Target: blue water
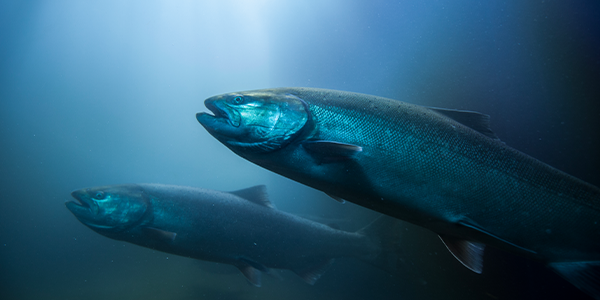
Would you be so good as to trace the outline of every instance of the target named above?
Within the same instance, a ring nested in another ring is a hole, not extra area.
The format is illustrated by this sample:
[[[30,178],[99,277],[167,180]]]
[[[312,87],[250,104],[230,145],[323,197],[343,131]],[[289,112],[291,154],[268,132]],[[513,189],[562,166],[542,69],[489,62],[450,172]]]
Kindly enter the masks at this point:
[[[396,277],[353,259],[341,259],[312,287],[290,272],[282,271],[279,277],[265,277],[262,288],[251,287],[236,269],[162,253],[102,237],[79,223],[64,206],[72,190],[89,186],[142,182],[185,185],[228,191],[265,183],[277,208],[288,212],[330,220],[347,230],[356,230],[369,223],[377,214],[349,203],[341,205],[319,192],[273,174],[234,155],[212,137],[195,120],[195,112],[204,111],[203,99],[220,93],[281,86],[303,86],[345,90],[389,97],[421,105],[474,110],[491,115],[493,129],[505,143],[590,183],[600,185],[600,14],[600,2],[579,0],[561,1],[296,1],[5,1],[0,5],[0,299],[500,299],[588,299],[581,292],[540,264],[493,249],[487,249],[483,275],[473,274],[454,260],[434,234],[410,225],[403,239],[410,268]]]

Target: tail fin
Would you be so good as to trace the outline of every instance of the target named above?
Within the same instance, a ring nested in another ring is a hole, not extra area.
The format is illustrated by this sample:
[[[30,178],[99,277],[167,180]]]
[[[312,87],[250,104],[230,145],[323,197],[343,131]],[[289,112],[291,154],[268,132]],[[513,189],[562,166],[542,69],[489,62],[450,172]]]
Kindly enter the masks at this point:
[[[356,233],[366,236],[378,249],[377,254],[362,258],[366,262],[386,271],[391,274],[397,274],[404,269],[405,263],[401,250],[401,235],[405,227],[403,221],[388,216],[382,215],[371,223],[358,231]]]

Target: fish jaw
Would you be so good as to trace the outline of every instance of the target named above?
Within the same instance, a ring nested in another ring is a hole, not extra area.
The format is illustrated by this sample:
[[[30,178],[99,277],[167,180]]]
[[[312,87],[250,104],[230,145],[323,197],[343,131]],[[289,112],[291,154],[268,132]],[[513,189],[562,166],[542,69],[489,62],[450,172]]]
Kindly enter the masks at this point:
[[[66,207],[71,211],[76,218],[86,226],[93,226],[95,225],[98,213],[98,205],[89,197],[87,192],[84,189],[80,190],[72,191],[71,196],[76,200],[72,200],[65,202]]]

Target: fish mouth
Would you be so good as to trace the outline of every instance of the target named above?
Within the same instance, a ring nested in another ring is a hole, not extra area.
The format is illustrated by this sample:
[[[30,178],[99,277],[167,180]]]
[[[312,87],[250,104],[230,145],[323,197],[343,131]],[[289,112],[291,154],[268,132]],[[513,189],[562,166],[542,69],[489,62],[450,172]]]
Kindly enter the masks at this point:
[[[90,200],[83,196],[87,193],[81,190],[77,190],[70,193],[74,200],[66,201],[65,204],[68,209],[74,214],[78,217],[92,213],[92,208]]]
[[[80,207],[90,208],[90,203],[87,202],[84,196],[85,194],[86,193],[80,190],[76,190],[71,193],[71,196],[76,200],[74,201],[72,200],[67,202],[71,202],[75,205],[82,206]]]
[[[216,105],[214,101],[208,100],[206,100],[205,103],[206,108],[210,110],[215,118],[222,118],[229,119],[229,116],[226,111],[220,108]]]
[[[223,107],[216,101],[211,99],[206,99],[205,104],[206,108],[212,112],[212,115],[204,112],[196,114],[196,117],[199,122],[206,127],[206,125],[213,123],[227,123],[234,127],[239,127],[241,123],[241,117],[237,111],[227,106]]]

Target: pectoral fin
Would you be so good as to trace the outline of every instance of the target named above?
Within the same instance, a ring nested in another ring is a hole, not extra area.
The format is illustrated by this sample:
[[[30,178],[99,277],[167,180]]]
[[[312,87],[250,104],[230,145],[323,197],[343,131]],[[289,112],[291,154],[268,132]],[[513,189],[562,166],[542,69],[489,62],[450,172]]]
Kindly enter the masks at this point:
[[[479,274],[483,273],[482,272],[483,264],[483,257],[485,245],[481,243],[463,240],[449,236],[441,236],[440,234],[440,238],[444,243],[447,248],[456,259],[469,269]]]
[[[165,242],[172,242],[176,239],[177,233],[163,230],[151,227],[147,227],[143,229],[151,238]]]
[[[355,157],[358,153],[362,152],[362,147],[355,145],[332,141],[322,140],[308,140],[302,143],[302,145],[311,155],[321,163],[329,163],[342,161],[351,159]]]

